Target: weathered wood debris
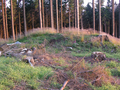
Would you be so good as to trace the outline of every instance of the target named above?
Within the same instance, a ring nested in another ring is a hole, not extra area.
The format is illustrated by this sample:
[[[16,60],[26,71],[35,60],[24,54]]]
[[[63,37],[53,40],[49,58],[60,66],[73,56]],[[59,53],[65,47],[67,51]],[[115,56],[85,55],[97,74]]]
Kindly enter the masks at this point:
[[[0,48],[0,56],[6,56],[4,57],[11,56],[18,58],[16,59],[22,61],[23,61],[27,63],[28,63],[33,67],[35,63],[34,60],[36,56],[37,58],[37,56],[46,52],[43,44],[40,44],[36,47],[38,48],[22,48],[22,44],[19,42],[15,42],[17,43],[7,44],[6,43],[1,45]]]

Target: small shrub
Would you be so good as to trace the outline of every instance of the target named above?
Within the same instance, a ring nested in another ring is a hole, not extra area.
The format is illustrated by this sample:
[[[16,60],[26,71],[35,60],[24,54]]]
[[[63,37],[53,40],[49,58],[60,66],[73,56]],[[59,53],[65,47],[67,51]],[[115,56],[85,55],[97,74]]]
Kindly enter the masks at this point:
[[[111,68],[115,68],[117,64],[115,61],[111,61],[107,63],[106,66],[110,67]]]
[[[111,75],[114,76],[119,76],[120,78],[120,70],[118,69],[111,69]]]
[[[102,87],[97,87],[96,90],[120,90],[118,89],[117,88],[117,87],[113,85],[109,84],[107,85],[102,85]]]

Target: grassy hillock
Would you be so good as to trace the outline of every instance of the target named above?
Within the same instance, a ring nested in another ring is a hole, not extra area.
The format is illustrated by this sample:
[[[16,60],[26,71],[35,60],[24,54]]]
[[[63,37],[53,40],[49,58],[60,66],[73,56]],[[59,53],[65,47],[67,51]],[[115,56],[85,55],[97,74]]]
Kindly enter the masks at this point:
[[[115,45],[108,41],[104,41],[102,44],[99,42],[91,42],[91,37],[95,37],[98,35],[73,35],[70,33],[63,34],[37,33],[38,34],[33,34],[22,38],[17,40],[18,41],[25,44],[17,47],[19,48],[28,48],[39,47],[37,46],[44,43],[45,51],[50,59],[44,59],[44,63],[42,62],[33,68],[28,64],[18,60],[18,58],[12,57],[3,57],[5,56],[0,57],[0,90],[43,90],[60,89],[65,81],[67,80],[69,81],[67,85],[64,90],[68,90],[73,87],[73,90],[80,90],[78,89],[85,90],[120,90],[120,47],[119,45]],[[92,60],[90,57],[92,52],[95,52],[93,51],[98,51],[102,52],[106,54],[107,60],[100,62],[93,61],[92,64],[90,60]],[[87,60],[85,58],[86,56]]]

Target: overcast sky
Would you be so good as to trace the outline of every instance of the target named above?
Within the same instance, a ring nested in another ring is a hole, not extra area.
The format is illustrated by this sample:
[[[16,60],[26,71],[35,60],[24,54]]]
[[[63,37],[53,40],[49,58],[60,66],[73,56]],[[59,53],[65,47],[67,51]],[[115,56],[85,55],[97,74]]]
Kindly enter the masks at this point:
[[[84,4],[82,5],[86,6],[88,3],[89,2],[93,3],[92,2],[92,0],[84,0]],[[108,0],[104,0],[104,5],[106,5]],[[119,1],[120,0],[114,0],[114,3],[115,1],[118,5]],[[98,0],[95,0],[95,4],[96,2]]]

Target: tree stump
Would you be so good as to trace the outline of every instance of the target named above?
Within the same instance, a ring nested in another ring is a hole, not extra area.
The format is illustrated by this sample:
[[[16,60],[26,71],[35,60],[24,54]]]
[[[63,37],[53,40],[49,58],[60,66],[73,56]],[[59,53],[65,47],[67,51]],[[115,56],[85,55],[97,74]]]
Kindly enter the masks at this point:
[[[93,52],[91,55],[92,58],[101,62],[101,61],[106,60],[106,55],[102,52]]]

